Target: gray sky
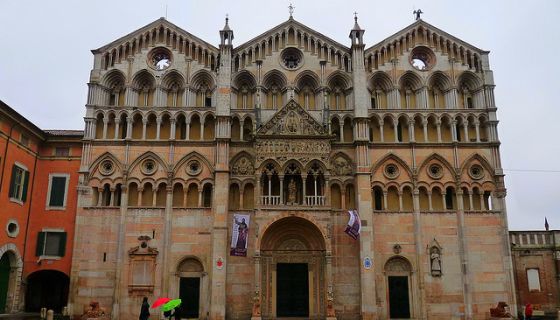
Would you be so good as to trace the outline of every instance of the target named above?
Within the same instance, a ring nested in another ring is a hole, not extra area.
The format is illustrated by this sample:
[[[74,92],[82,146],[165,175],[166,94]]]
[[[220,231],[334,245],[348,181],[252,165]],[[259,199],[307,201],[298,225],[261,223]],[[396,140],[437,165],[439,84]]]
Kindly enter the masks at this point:
[[[350,46],[348,35],[353,23],[353,11],[359,12],[359,25],[364,29],[366,46],[371,46],[413,22],[412,9],[421,8],[425,13],[421,18],[437,27],[477,47],[491,51],[490,64],[495,76],[502,161],[506,172],[507,200],[510,230],[542,229],[545,215],[552,228],[560,229],[560,186],[560,155],[559,128],[560,110],[558,102],[560,62],[547,58],[548,54],[559,54],[560,44],[558,21],[560,17],[560,0],[507,1],[472,0],[464,1],[390,1],[366,0],[324,1],[294,0],[295,19],[345,45]],[[238,45],[285,21],[288,17],[288,0],[235,1],[153,0],[108,1],[50,0],[1,0],[0,8],[0,99],[43,129],[83,129],[88,76],[94,59],[89,50],[100,47],[143,26],[164,15],[167,3],[167,19],[210,43],[217,45],[226,12],[230,17],[230,25],[235,33],[234,45]],[[528,170],[542,170],[547,172],[532,172]]]

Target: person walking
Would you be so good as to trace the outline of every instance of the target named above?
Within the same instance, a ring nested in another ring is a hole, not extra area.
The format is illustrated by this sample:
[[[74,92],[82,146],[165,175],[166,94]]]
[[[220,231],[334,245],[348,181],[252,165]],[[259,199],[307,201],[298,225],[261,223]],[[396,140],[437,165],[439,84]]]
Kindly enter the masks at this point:
[[[150,316],[150,314],[149,310],[150,306],[148,302],[148,298],[146,297],[144,297],[142,302],[140,316],[139,315],[139,320],[148,320]]]
[[[533,312],[533,308],[531,303],[527,303],[525,307],[524,316],[525,314],[525,320],[531,320],[532,318]]]

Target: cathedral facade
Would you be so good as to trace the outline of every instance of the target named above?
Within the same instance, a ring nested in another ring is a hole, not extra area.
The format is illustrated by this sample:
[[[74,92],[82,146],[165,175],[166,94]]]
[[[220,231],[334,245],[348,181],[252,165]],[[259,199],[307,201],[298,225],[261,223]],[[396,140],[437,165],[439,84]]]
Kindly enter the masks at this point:
[[[514,289],[507,228],[504,180],[500,160],[493,76],[488,59],[489,54],[421,20],[368,48],[356,19],[350,34],[350,46],[343,45],[291,18],[238,47],[233,45],[234,33],[227,20],[216,47],[162,18],[94,51],[87,102],[69,300],[70,311],[77,316],[92,301],[97,301],[116,319],[138,318],[142,298],[182,298],[182,318],[217,319],[271,319],[289,317],[320,319],[485,319],[500,300],[515,306]]]

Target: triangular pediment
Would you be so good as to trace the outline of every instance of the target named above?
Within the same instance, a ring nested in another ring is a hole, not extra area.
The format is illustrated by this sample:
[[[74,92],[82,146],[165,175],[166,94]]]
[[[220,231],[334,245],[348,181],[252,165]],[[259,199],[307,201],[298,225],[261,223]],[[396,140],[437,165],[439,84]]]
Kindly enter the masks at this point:
[[[211,44],[193,35],[162,17],[116,40],[97,49],[92,50],[93,53],[102,53],[127,44],[127,43],[131,44],[134,42],[139,43],[140,37],[144,36],[154,30],[162,29],[168,31],[172,34],[176,34],[177,38],[181,38],[190,42],[193,42],[203,47],[212,52],[218,53],[219,49]]]
[[[284,137],[288,136],[295,137],[301,136],[302,137],[328,137],[328,133],[324,126],[319,122],[309,113],[296,102],[292,99],[283,107],[275,113],[273,117],[262,126],[257,132],[257,136],[275,136]]]
[[[282,32],[287,31],[291,29],[300,31],[303,34],[320,42],[330,48],[344,52],[350,53],[350,48],[330,38],[290,17],[290,19],[276,26],[246,42],[241,44],[234,49],[234,53],[243,51],[258,44],[268,40],[271,37],[282,34]]]
[[[365,55],[367,56],[373,52],[374,52],[390,45],[400,40],[400,39],[404,39],[409,35],[416,31],[423,30],[429,30],[431,34],[435,34],[440,37],[442,37],[445,41],[449,41],[459,47],[464,47],[464,48],[480,54],[486,54],[490,52],[483,50],[460,39],[432,25],[421,19],[420,19],[392,35],[377,43],[365,50]],[[424,35],[418,35],[421,37]]]

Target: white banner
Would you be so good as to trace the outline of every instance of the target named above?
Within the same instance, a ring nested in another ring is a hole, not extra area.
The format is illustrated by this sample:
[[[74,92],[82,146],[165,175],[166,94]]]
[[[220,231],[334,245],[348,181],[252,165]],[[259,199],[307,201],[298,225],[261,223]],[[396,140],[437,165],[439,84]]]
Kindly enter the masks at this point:
[[[230,256],[247,256],[248,237],[250,220],[250,215],[234,214],[232,229],[232,236],[230,248]]]

